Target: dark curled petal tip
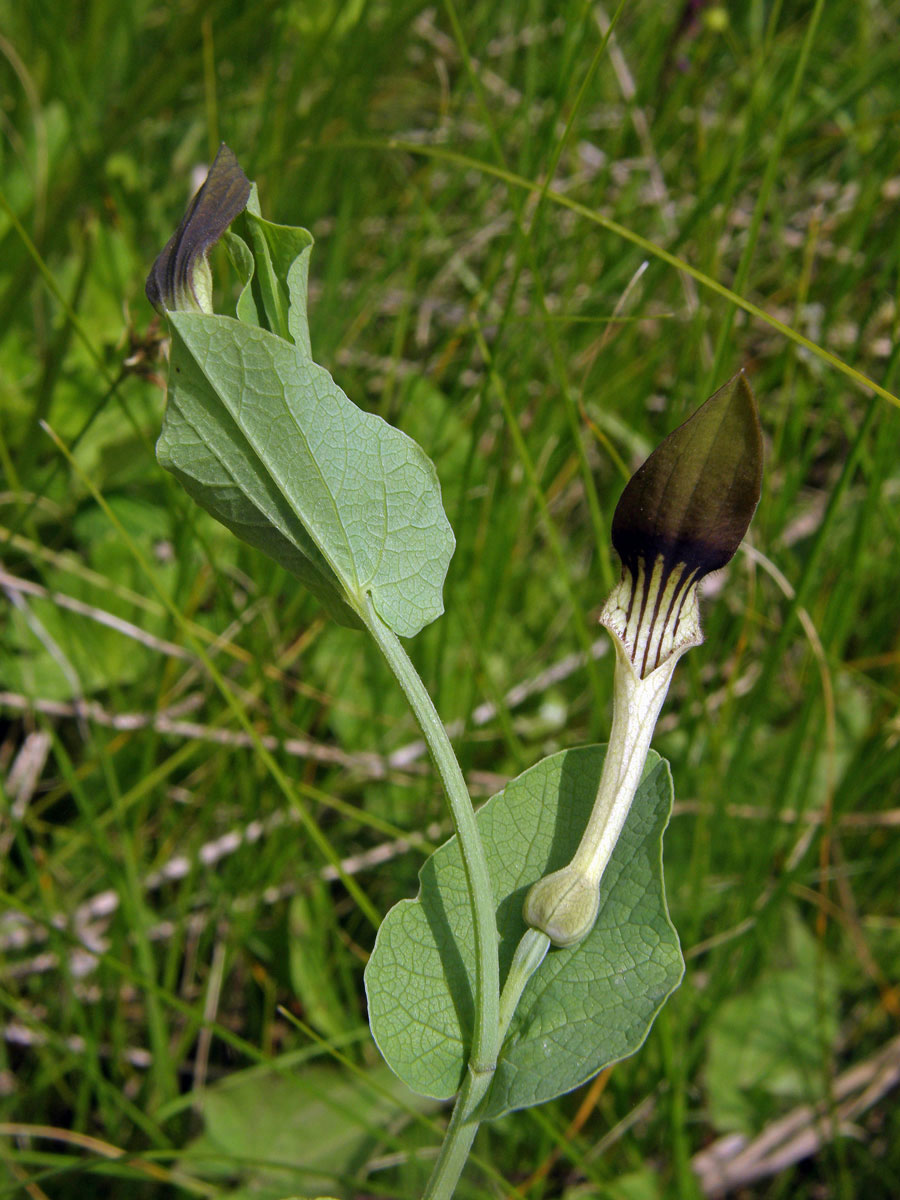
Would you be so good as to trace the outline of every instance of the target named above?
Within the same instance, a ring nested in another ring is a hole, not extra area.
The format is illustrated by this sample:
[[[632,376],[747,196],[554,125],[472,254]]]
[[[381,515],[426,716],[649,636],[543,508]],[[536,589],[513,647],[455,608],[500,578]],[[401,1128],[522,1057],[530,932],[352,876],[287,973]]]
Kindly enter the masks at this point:
[[[762,440],[756,402],[743,370],[719,390],[661,443],[628,482],[616,509],[612,526],[612,542],[625,567],[636,573],[639,560],[651,566],[661,555],[667,570],[684,563],[695,580],[729,563],[748,528],[759,499],[762,473]]]
[[[250,193],[251,185],[230,148],[222,143],[205,181],[190,204],[178,228],[154,263],[146,281],[146,294],[152,305],[160,311],[181,307],[182,298],[189,293],[197,298],[192,282],[195,268],[232,222],[245,209]]]

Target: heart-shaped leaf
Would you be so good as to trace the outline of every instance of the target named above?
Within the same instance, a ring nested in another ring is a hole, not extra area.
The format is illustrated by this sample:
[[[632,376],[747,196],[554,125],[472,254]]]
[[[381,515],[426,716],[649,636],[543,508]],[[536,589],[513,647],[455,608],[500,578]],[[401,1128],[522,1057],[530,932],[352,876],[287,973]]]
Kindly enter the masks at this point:
[[[660,1007],[682,978],[683,963],[676,933],[667,913],[662,876],[662,836],[672,808],[672,785],[668,764],[651,750],[633,805],[602,881],[599,917],[590,934],[574,948],[552,949],[526,987],[510,1027],[483,1110],[485,1118],[542,1102],[575,1088],[611,1062],[631,1054],[641,1045]],[[445,1099],[458,1091],[466,1066],[472,1029],[475,955],[469,901],[458,843],[454,837],[437,850],[421,868],[419,897],[399,902],[382,922],[366,972],[370,1023],[375,1040],[389,1065],[414,1091]],[[483,806],[476,816],[494,887],[503,979],[525,928],[521,904],[532,882],[569,862],[587,821],[599,781],[606,746],[590,746],[554,754],[522,774]]]

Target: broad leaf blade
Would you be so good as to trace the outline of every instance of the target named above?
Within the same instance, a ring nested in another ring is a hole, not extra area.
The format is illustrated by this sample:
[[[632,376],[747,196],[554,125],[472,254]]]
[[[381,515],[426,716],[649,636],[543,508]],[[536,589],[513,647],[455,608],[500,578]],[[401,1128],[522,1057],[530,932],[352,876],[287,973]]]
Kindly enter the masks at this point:
[[[204,1090],[201,1105],[204,1130],[183,1151],[179,1164],[192,1175],[238,1186],[216,1194],[260,1200],[283,1200],[294,1192],[309,1196],[327,1188],[331,1196],[348,1197],[360,1195],[360,1183],[349,1184],[376,1152],[395,1146],[395,1133],[419,1111],[427,1111],[430,1105],[411,1095],[382,1065],[360,1077],[330,1066],[308,1063],[290,1070],[258,1067],[234,1073]]]
[[[661,839],[671,811],[672,791],[668,764],[651,751],[633,806],[602,881],[600,914],[592,932],[576,947],[552,950],[526,988],[502,1051],[483,1115],[490,1117],[548,1100],[579,1085],[609,1063],[633,1053],[643,1041],[659,1008],[680,981],[683,967],[677,936],[668,916],[662,881]],[[423,865],[419,898],[396,905],[382,923],[365,976],[373,1035],[389,1065],[414,1091],[446,1099],[458,1089],[464,1073],[471,1036],[475,956],[467,890],[457,841],[452,838]],[[524,773],[484,805],[477,815],[497,904],[502,978],[525,928],[521,913],[525,892],[535,880],[569,862],[587,821],[600,775],[606,747],[590,746],[555,754]]]
[[[398,635],[411,636],[443,612],[442,585],[455,542],[441,504],[439,483],[431,461],[406,435],[353,405],[324,369],[301,355],[295,345],[261,328],[222,316],[178,312],[168,314],[174,331],[169,393],[173,413],[158,447],[162,463],[172,468],[195,498],[238,535],[265,549],[307,582],[294,553],[283,546],[283,537],[305,558],[321,581],[312,589],[360,612],[369,593],[380,616]],[[260,524],[251,507],[277,531],[268,548],[266,532],[249,533]]]
[[[710,1017],[706,1032],[705,1109],[711,1124],[720,1132],[754,1136],[782,1105],[801,1104],[810,1097],[810,1079],[822,1078],[829,1066],[840,1029],[839,979],[834,965],[823,953],[823,948],[793,908],[786,907],[778,915],[779,926],[770,946],[771,960],[750,988],[728,997]]]
[[[204,381],[192,359],[173,343],[173,362],[181,362],[178,394],[171,390],[156,451],[159,462],[177,477],[191,498],[245,542],[263,551],[299,579],[316,597],[334,620],[350,628],[361,628],[360,619],[346,603],[330,568],[257,459],[248,453],[236,425],[209,403]]]

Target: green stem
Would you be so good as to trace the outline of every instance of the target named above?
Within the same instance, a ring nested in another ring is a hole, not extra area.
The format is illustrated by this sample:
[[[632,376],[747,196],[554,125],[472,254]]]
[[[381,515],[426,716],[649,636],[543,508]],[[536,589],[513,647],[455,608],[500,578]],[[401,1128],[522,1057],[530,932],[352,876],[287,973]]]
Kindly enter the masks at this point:
[[[504,985],[500,1000],[499,1023],[499,1041],[502,1046],[523,991],[530,978],[542,963],[551,945],[550,939],[544,932],[530,927],[523,935],[517,948]]]
[[[458,1180],[467,1160],[480,1121],[474,1114],[489,1085],[492,1076],[477,1075],[470,1070],[457,1098],[441,1149],[423,1196],[423,1200],[449,1200],[453,1195]]]
[[[478,1106],[486,1094],[493,1074],[478,1075],[470,1070],[457,1099],[441,1150],[424,1195],[424,1200],[450,1200],[467,1157],[481,1120],[476,1115]],[[510,967],[500,1000],[498,1030],[498,1045],[502,1045],[514,1013],[526,984],[541,964],[550,946],[550,939],[540,931],[528,928],[520,941]]]
[[[447,795],[463,861],[472,909],[476,956],[475,968],[474,1025],[468,1077],[458,1099],[451,1128],[470,1083],[480,1093],[471,1105],[477,1103],[486,1091],[496,1065],[499,1043],[499,980],[498,939],[492,886],[471,800],[462,773],[445,729],[431,699],[400,641],[378,616],[369,597],[360,614],[405,694],[423,734]],[[475,1133],[472,1129],[465,1153]]]

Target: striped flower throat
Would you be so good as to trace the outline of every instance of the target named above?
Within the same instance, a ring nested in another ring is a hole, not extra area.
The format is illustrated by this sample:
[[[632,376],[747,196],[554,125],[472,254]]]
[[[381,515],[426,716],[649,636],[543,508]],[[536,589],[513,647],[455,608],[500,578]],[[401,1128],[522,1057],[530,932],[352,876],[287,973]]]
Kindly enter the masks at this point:
[[[599,620],[622,644],[639,679],[644,679],[677,651],[681,652],[701,642],[697,588],[701,575],[685,563],[669,563],[661,553],[649,569],[644,559],[638,559],[636,567],[624,567],[620,581],[608,598]]]

